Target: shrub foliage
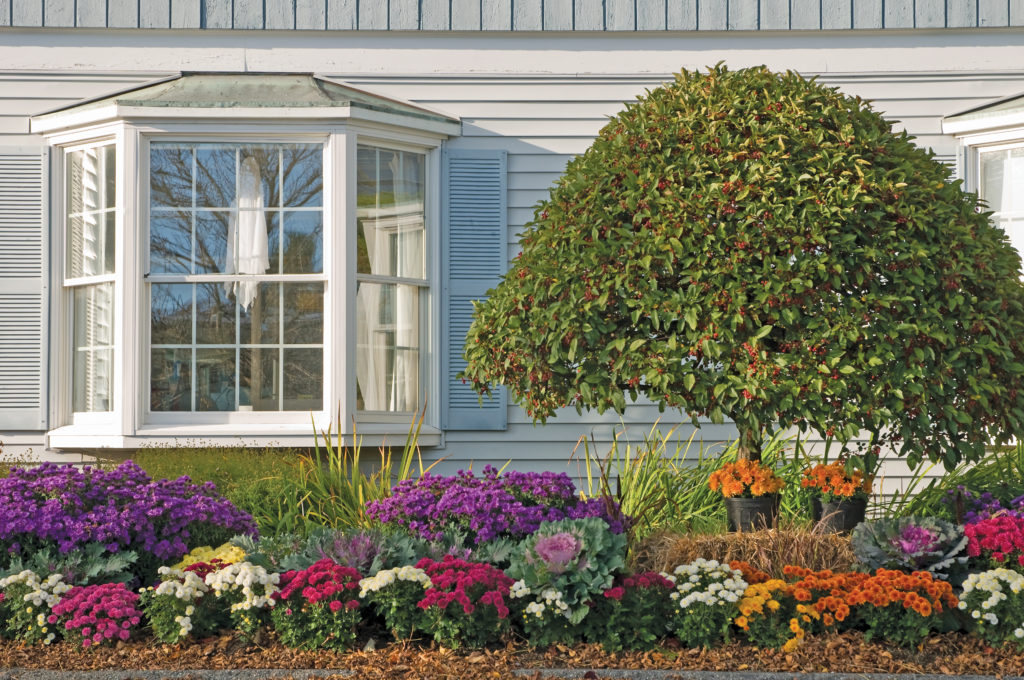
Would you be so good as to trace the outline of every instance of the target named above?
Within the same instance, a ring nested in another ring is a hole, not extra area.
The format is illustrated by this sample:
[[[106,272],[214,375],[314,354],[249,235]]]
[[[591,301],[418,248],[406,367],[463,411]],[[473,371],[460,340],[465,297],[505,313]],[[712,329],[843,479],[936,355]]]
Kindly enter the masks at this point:
[[[717,421],[729,417],[739,426],[742,457],[758,457],[762,434],[793,423],[848,441],[859,431],[868,431],[915,464],[924,457],[950,465],[981,456],[991,439],[1004,440],[1024,423],[1024,290],[1019,279],[1021,258],[945,167],[865,103],[792,73],[775,74],[762,67],[732,71],[720,65],[702,73],[682,71],[673,82],[652,90],[611,119],[585,154],[573,159],[522,235],[522,251],[504,280],[477,309],[467,340],[465,377],[481,393],[500,382],[533,418],[543,421],[561,407],[623,410],[628,400],[644,395],[658,403]]]

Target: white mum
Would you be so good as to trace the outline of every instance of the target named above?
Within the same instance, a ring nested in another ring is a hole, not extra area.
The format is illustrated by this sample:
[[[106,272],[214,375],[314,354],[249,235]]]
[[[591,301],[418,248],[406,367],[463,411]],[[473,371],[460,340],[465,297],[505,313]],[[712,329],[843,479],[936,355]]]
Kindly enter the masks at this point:
[[[267,572],[265,568],[246,562],[239,562],[207,575],[204,583],[218,596],[228,593],[241,592],[243,599],[231,605],[231,611],[269,608],[274,606],[273,594],[279,591],[278,585],[280,578],[280,574]]]
[[[675,601],[679,609],[685,609],[696,603],[713,606],[738,602],[748,585],[742,577],[742,573],[716,561],[699,558],[691,563],[677,566],[669,578],[675,585],[675,590],[669,597]]]
[[[71,585],[63,582],[63,574],[52,574],[42,581],[34,571],[24,570],[19,573],[0,580],[0,590],[13,585],[23,585],[31,589],[23,598],[26,602],[38,607],[44,605],[52,609],[60,600],[62,595],[71,589]]]
[[[963,590],[958,607],[964,611],[969,611],[972,618],[996,626],[999,622],[998,616],[993,612],[989,611],[1008,599],[1007,590],[1014,594],[1019,594],[1024,586],[1024,575],[1005,568],[999,568],[988,571],[969,575],[963,585]],[[980,609],[970,609],[966,599],[973,593],[978,593],[986,596],[979,604]],[[1018,628],[1013,634],[1019,638],[1024,637],[1024,633],[1017,635]]]
[[[424,570],[408,565],[402,567],[382,570],[373,576],[362,579],[359,583],[360,589],[359,597],[363,598],[372,592],[380,591],[398,581],[418,583],[426,590],[432,585],[429,577]]]

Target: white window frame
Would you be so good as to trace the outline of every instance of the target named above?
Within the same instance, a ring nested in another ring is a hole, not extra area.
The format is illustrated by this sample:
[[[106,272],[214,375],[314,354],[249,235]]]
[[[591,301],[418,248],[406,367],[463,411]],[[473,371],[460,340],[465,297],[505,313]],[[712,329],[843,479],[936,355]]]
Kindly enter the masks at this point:
[[[64,321],[59,326],[60,341],[52,343],[51,394],[66,395],[66,405],[56,405],[51,422],[67,424],[48,432],[48,445],[55,448],[132,448],[151,443],[312,446],[316,432],[339,426],[346,442],[352,444],[357,434],[363,445],[402,444],[414,415],[356,411],[355,342],[356,311],[356,151],[359,144],[420,153],[426,157],[425,221],[428,304],[421,306],[420,388],[425,419],[418,442],[426,447],[444,443],[440,425],[440,376],[441,145],[447,134],[417,131],[362,119],[328,123],[280,118],[255,121],[236,119],[228,108],[201,120],[162,119],[139,121],[128,120],[50,135],[50,143],[62,151],[51,176],[64,191],[63,153],[73,145],[115,140],[117,169],[117,212],[115,222],[115,335],[114,404],[111,412],[72,415],[66,377],[70,370],[70,305],[60,302]],[[308,412],[149,412],[150,328],[147,270],[149,254],[149,144],[156,141],[203,142],[316,142],[324,144],[324,409],[312,414]],[[64,258],[64,232],[58,228],[53,250]],[[53,214],[63,216],[63,196],[56,192],[60,202]],[[53,288],[66,296],[62,277]],[[63,277],[63,264],[55,270]]]

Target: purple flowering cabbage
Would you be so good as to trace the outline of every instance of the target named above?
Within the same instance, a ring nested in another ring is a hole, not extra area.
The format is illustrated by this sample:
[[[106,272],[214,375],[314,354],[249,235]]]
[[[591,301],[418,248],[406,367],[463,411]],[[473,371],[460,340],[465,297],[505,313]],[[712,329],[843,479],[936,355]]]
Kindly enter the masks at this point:
[[[536,554],[545,564],[549,572],[553,574],[560,574],[566,571],[570,564],[574,562],[582,549],[582,544],[573,534],[562,532],[549,536],[545,536],[538,539],[534,547]]]
[[[63,554],[80,549],[91,543],[100,543],[111,553],[130,550],[159,561],[176,559],[212,535],[227,537],[236,534],[257,534],[253,518],[219,495],[212,483],[196,485],[186,477],[170,480],[153,481],[139,466],[128,460],[112,470],[45,463],[35,467],[13,469],[8,477],[0,480],[0,561],[5,555],[54,546]]]
[[[460,471],[454,476],[445,477],[426,474],[419,479],[402,481],[392,489],[392,497],[367,503],[367,515],[386,524],[396,525],[414,535],[433,540],[440,540],[444,530],[453,528],[465,531],[472,543],[481,543],[500,537],[519,539],[532,533],[544,522],[591,517],[604,518],[613,533],[623,533],[627,519],[611,499],[596,498],[585,501],[581,499],[567,474],[550,472],[536,473],[508,472],[501,474],[489,464],[478,478],[471,471]]]
[[[938,532],[932,531],[925,527],[910,525],[905,527],[899,535],[890,539],[891,545],[906,554],[926,553],[933,550],[938,542]]]

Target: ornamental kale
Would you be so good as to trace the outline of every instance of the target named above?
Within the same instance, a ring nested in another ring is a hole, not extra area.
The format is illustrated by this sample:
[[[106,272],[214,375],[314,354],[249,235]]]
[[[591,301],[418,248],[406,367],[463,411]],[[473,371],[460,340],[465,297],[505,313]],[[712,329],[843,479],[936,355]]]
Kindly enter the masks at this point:
[[[68,553],[99,542],[109,554],[132,550],[140,557],[131,570],[137,576],[154,573],[157,563],[178,559],[196,545],[216,545],[239,533],[256,534],[256,526],[251,517],[220,496],[212,484],[194,485],[186,476],[175,480],[154,481],[134,463],[128,461],[112,470],[45,463],[36,467],[14,469],[8,477],[0,480],[0,569],[13,556],[55,547],[60,553]]]
[[[967,539],[962,528],[940,519],[931,517],[905,517],[893,519],[883,519],[861,523],[854,530],[851,537],[851,545],[859,563],[857,568],[870,573],[879,568],[900,569],[907,571],[927,571],[938,578],[947,579],[967,561],[962,553],[967,544]]]
[[[626,539],[624,535],[611,533],[604,522],[594,517],[577,520],[570,519],[542,524],[534,534],[523,540],[506,573],[517,581],[514,594],[524,605],[524,629],[533,644],[550,644],[573,632],[565,625],[578,626],[590,610],[590,604],[612,587],[614,578],[625,567]]]
[[[443,477],[426,474],[416,480],[405,480],[393,488],[392,497],[367,503],[367,514],[386,524],[396,525],[413,535],[439,540],[445,529],[455,528],[466,533],[471,545],[501,537],[518,539],[534,533],[541,523],[570,518],[600,517],[605,520],[615,533],[622,533],[627,520],[614,502],[599,498],[582,501],[576,493],[573,483],[566,474],[549,472],[540,473],[500,472],[488,465],[479,478],[470,471],[460,471],[456,476]]]

